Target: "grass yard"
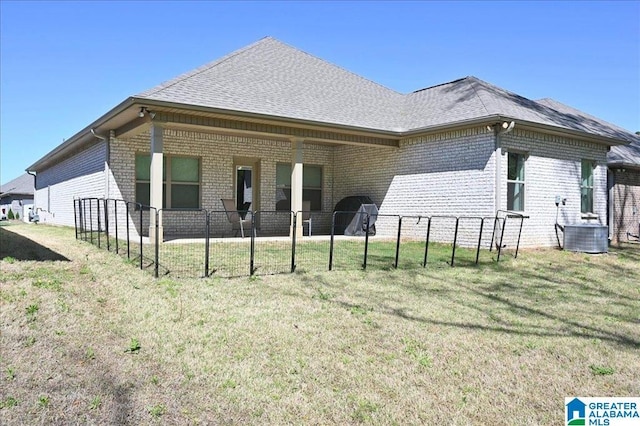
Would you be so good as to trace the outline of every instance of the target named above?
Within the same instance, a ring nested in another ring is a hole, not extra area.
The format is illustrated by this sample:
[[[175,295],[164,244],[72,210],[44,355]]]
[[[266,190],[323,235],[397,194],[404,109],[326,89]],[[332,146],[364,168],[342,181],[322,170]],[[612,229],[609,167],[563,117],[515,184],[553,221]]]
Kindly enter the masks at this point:
[[[606,255],[589,255],[547,250],[523,250],[517,260],[508,256],[498,264],[486,260],[477,267],[429,267],[425,269],[308,271],[302,273],[230,279],[155,279],[114,254],[75,239],[73,229],[13,223],[0,229],[0,424],[460,424],[499,424],[554,425],[564,423],[564,396],[638,396],[640,392],[640,246],[629,246]]]

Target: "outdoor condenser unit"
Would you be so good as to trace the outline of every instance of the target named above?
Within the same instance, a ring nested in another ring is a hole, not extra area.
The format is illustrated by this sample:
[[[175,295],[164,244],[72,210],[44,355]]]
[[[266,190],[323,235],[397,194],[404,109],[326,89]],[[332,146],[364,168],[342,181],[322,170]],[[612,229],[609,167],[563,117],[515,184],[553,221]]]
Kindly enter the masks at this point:
[[[570,251],[590,253],[604,253],[608,252],[608,227],[597,224],[578,224],[574,225],[565,225],[564,230],[564,249]]]

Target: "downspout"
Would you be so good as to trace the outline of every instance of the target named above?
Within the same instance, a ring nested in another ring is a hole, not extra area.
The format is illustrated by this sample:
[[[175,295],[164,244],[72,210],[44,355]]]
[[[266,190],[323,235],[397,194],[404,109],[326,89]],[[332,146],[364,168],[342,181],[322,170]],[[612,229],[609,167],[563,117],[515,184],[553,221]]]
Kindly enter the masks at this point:
[[[498,131],[498,125],[492,126],[487,126],[494,131],[494,141],[495,163],[495,174],[494,197],[494,212],[496,212],[500,209],[501,203],[501,161],[502,155],[500,135]]]
[[[105,199],[109,198],[109,176],[108,172],[109,164],[109,149],[110,151],[109,142],[109,138],[99,135],[95,132],[93,128],[91,128],[90,131],[93,136],[98,139],[106,143],[106,155],[104,167],[104,175],[105,179],[104,190],[105,188],[104,197]]]
[[[36,173],[31,171],[27,170],[27,173],[32,176],[34,177],[34,189],[33,198],[34,196],[33,203],[33,208],[32,210],[33,214],[36,214],[37,210],[37,205],[36,201],[37,189],[36,190],[37,184],[37,177]]]

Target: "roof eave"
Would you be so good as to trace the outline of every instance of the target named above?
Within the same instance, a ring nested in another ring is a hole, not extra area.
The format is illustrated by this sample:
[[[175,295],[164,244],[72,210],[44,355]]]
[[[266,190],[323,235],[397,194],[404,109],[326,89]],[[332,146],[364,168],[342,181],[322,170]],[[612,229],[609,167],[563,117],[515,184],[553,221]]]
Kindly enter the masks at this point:
[[[608,146],[628,145],[631,142],[620,139],[595,134],[577,130],[534,122],[524,120],[520,120],[516,118],[506,118],[506,120],[512,120],[516,122],[516,127],[530,130],[543,131],[544,133],[567,137],[575,138],[601,144]]]
[[[44,166],[59,157],[81,145],[95,138],[91,131],[102,126],[110,120],[137,102],[134,97],[129,97],[100,117],[83,129],[46,154],[26,169],[27,172],[36,172]]]
[[[640,163],[635,163],[624,161],[610,161],[612,162],[607,162],[607,166],[610,168],[628,168],[638,170],[640,170]]]
[[[422,134],[454,130],[476,126],[494,124],[497,122],[507,120],[504,116],[498,115],[491,115],[482,117],[435,125],[422,127],[405,131],[399,133],[402,138],[417,136]]]
[[[256,119],[274,121],[284,124],[292,124],[300,126],[307,126],[320,127],[333,130],[341,130],[349,132],[366,133],[375,136],[382,136],[396,139],[400,137],[400,132],[396,130],[375,129],[364,127],[348,125],[336,123],[326,122],[265,114],[246,111],[234,110],[181,103],[160,100],[141,98],[132,98],[137,103],[150,107],[154,106],[159,107],[183,109],[206,113],[227,115],[241,118]]]
[[[448,123],[432,126],[428,126],[403,132],[401,132],[401,137],[405,138],[423,134],[446,131],[455,130],[468,127],[495,124],[496,122],[513,121],[516,123],[516,128],[521,128],[527,130],[532,130],[560,136],[575,138],[609,146],[626,145],[631,142],[623,140],[570,129],[523,120],[505,115],[499,114],[495,114],[482,117]]]

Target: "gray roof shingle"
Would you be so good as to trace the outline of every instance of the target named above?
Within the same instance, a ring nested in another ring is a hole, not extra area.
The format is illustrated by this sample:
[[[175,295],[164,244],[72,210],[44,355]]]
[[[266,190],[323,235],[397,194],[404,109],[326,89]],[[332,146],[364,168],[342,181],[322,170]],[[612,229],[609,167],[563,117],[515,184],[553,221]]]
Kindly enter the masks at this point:
[[[270,37],[266,37],[253,44],[139,94],[137,98],[238,111],[374,130],[405,132],[489,117],[500,116],[631,142],[638,139],[626,130],[551,99],[531,100],[473,77],[464,78],[404,95],[299,50]]]
[[[23,194],[28,194],[33,195],[34,191],[34,177],[26,173],[8,182],[0,187],[0,195]]]
[[[140,94],[135,97],[157,100],[313,121],[382,130],[388,130],[400,121],[401,112],[398,107],[402,104],[403,95],[274,39],[267,37],[255,43]]]
[[[611,148],[607,158],[609,165],[615,165],[631,167],[640,169],[640,140],[637,141],[625,146],[615,146]]]

